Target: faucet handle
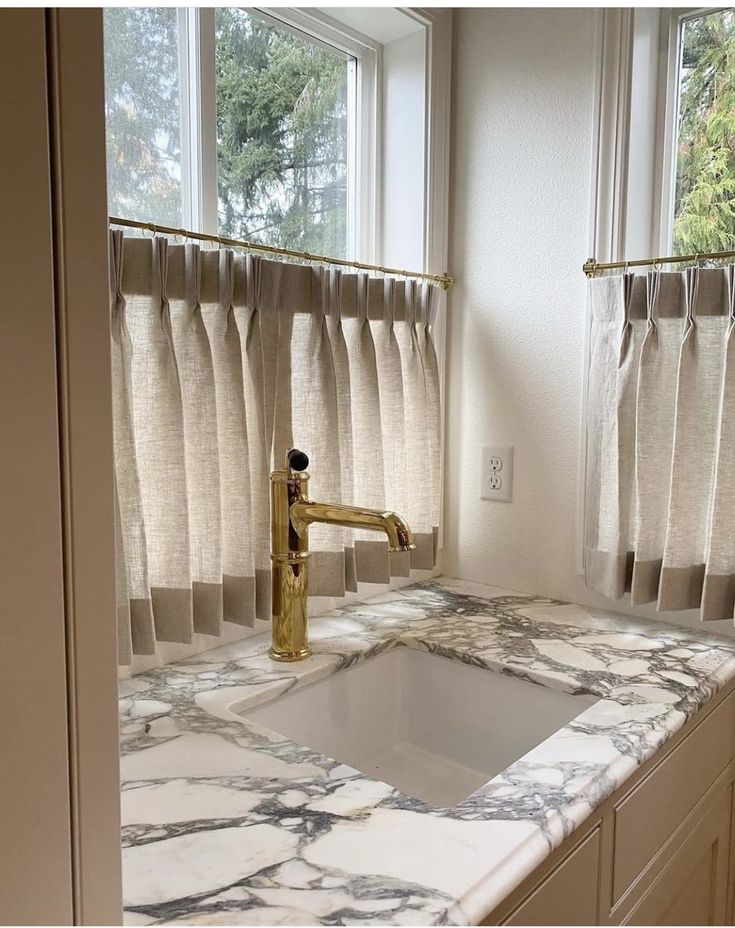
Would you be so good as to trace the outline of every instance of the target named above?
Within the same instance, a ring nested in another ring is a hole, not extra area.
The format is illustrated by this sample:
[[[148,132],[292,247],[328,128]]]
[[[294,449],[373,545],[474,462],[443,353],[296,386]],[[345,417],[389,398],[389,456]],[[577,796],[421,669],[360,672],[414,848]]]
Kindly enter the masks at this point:
[[[286,455],[286,463],[288,468],[295,471],[305,471],[309,464],[309,459],[305,452],[295,448],[288,451]]]

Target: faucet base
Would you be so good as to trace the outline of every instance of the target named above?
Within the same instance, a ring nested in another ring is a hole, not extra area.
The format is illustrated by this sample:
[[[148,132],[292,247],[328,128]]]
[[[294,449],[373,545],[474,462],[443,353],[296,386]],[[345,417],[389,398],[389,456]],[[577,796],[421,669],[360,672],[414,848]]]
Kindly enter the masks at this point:
[[[293,662],[303,660],[311,656],[313,652],[310,646],[307,646],[298,650],[284,650],[273,647],[270,648],[268,653],[270,658],[277,661],[286,662]]]

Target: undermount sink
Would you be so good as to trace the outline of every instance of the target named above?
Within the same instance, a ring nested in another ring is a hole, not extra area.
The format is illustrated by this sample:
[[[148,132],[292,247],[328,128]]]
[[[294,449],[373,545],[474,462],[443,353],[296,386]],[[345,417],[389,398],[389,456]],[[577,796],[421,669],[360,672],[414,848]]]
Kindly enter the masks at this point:
[[[412,648],[398,647],[242,714],[245,718],[306,747],[312,748],[438,808],[456,804],[585,710],[595,699],[587,696],[574,696]]]

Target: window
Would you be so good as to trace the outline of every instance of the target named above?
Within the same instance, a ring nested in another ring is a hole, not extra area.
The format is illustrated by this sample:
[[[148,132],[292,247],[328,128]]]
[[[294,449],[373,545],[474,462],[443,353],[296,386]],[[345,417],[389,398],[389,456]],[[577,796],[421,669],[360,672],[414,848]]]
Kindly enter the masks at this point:
[[[735,249],[735,76],[735,11],[731,9],[663,9],[641,7],[600,10],[602,45],[598,99],[598,159],[593,194],[597,206],[591,251],[599,261],[615,261],[655,255],[690,254]]]
[[[673,231],[673,246],[676,254],[729,250],[735,247],[735,83],[735,11],[726,9],[683,18],[680,27],[678,66],[678,101]]]
[[[238,238],[343,257],[350,253],[356,235],[349,227],[356,214],[354,162],[356,58],[264,15],[234,7],[207,11],[150,8],[105,9],[105,52],[109,206],[111,215],[206,231]],[[207,159],[207,130],[216,133],[216,157]],[[216,215],[216,229],[207,228],[206,216]]]
[[[219,8],[110,8],[104,9],[109,211],[113,216],[202,232],[398,267],[434,269],[446,267],[447,196],[451,13],[412,9],[355,7],[254,9],[223,6]]]

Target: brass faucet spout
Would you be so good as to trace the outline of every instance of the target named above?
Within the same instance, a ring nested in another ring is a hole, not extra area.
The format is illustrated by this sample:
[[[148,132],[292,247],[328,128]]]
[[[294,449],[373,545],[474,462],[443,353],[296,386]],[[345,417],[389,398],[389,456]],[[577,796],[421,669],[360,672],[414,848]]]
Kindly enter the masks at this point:
[[[387,535],[389,542],[389,551],[408,551],[415,548],[411,529],[405,521],[394,512],[336,504],[316,502],[301,499],[293,503],[290,508],[291,522],[299,535],[303,535],[312,523],[324,523],[359,529],[382,531]]]

